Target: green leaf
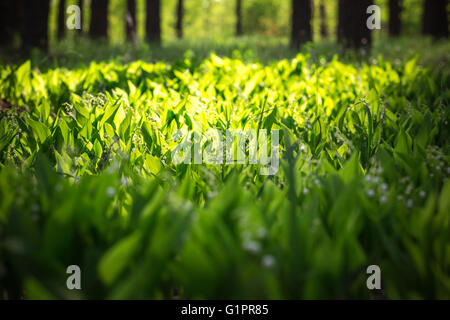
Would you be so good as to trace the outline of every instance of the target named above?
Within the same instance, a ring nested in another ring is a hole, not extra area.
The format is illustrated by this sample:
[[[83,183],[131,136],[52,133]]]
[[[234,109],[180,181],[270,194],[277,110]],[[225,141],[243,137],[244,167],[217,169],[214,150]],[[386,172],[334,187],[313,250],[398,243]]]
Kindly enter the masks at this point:
[[[144,168],[149,172],[156,175],[157,174],[161,171],[162,165],[160,159],[151,155],[147,154],[144,165]]]
[[[41,143],[44,143],[46,140],[51,134],[50,130],[47,126],[42,123],[38,121],[36,121],[30,118],[29,118],[25,121],[31,126],[33,133],[37,136]]]
[[[339,169],[339,174],[345,182],[349,182],[350,181],[354,178],[358,176],[362,175],[363,171],[361,165],[359,161],[359,155],[358,153],[354,153],[350,159],[345,163],[344,167],[340,170]]]
[[[98,269],[100,277],[106,285],[111,285],[120,275],[129,264],[132,258],[136,253],[139,248],[140,243],[142,236],[140,232],[136,231],[136,232],[121,240],[106,252],[99,262]]]

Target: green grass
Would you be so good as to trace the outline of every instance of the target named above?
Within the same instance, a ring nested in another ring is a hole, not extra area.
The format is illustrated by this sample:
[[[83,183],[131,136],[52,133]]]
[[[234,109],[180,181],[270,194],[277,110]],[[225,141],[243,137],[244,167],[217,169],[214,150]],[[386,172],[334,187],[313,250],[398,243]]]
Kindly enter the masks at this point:
[[[224,43],[214,49],[222,58],[200,46],[192,48],[193,54],[182,55],[183,47],[171,44],[154,52],[148,48],[138,49],[136,54],[124,57],[120,48],[108,49],[111,55],[105,58],[100,45],[98,56],[109,61],[87,65],[75,61],[89,61],[94,56],[79,46],[82,57],[71,57],[66,48],[57,67],[41,64],[4,65],[0,66],[2,109],[0,116],[0,282],[3,297],[48,298],[173,298],[175,293],[182,298],[335,298],[450,298],[450,193],[448,71],[418,67],[417,60],[395,61],[397,53],[386,54],[386,58],[335,57],[319,46],[308,49],[311,56],[301,54],[284,59],[274,53],[272,61],[264,59],[265,51],[260,48],[246,58],[245,49]],[[200,121],[204,129],[280,129],[281,166],[278,174],[270,178],[259,174],[260,165],[175,165],[171,159],[172,133],[181,128],[193,133]],[[382,271],[382,292],[372,292],[366,288],[366,267],[377,263]],[[69,291],[66,287],[66,267],[76,263],[82,270],[82,291]],[[436,49],[431,59],[424,54],[419,61],[446,61],[448,53]],[[152,52],[146,61],[165,59],[153,64],[138,59]]]

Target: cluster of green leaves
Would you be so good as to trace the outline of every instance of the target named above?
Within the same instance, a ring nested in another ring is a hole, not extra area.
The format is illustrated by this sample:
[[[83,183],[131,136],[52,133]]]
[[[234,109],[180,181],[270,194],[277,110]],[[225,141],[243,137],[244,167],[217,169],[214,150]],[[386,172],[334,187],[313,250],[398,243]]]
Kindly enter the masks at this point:
[[[382,59],[357,67],[337,60],[311,64],[304,54],[266,66],[213,55],[200,63],[187,57],[172,64],[135,62],[129,64],[93,63],[88,67],[74,70],[59,68],[41,73],[28,62],[20,66],[1,66],[0,163],[0,283],[3,297],[48,298],[310,298],[368,298],[374,295],[366,286],[366,267],[375,263],[382,268],[383,298],[450,298],[450,203],[448,123],[448,80],[433,78],[428,70],[417,67],[415,59],[397,68]],[[260,165],[175,165],[171,160],[171,151],[178,143],[171,138],[176,129],[186,129],[193,135],[200,125],[207,129],[280,129],[281,170],[273,177],[259,175]],[[82,268],[82,291],[71,291],[66,288],[66,267],[75,264]]]

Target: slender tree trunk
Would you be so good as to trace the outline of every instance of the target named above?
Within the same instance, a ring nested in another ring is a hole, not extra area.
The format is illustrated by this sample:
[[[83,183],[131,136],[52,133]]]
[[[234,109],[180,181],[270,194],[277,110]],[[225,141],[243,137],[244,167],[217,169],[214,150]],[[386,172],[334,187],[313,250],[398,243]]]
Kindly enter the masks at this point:
[[[389,34],[392,36],[399,36],[401,32],[401,18],[402,4],[402,0],[389,0]]]
[[[240,36],[243,34],[242,25],[242,0],[236,0],[236,36]]]
[[[66,29],[65,21],[66,5],[66,0],[59,0],[58,12],[57,21],[57,36],[59,40],[61,40],[65,37]]]
[[[135,43],[137,42],[137,29],[136,24],[137,26],[136,19],[136,0],[127,0],[126,24],[126,34],[127,40],[132,42]]]
[[[177,38],[181,39],[183,36],[183,25],[184,7],[183,0],[179,0],[177,1],[176,16],[176,32]]]
[[[292,0],[292,16],[291,20],[292,24],[291,37],[291,47],[298,50],[302,44],[312,40],[311,17],[312,19],[312,5],[311,0]]]
[[[449,38],[448,18],[447,11],[448,4],[448,0],[425,0],[422,21],[422,33],[425,35],[430,35],[436,38]]]
[[[83,20],[84,20],[83,16],[84,4],[84,0],[78,0],[78,5],[80,9],[81,17],[80,15],[80,20],[81,28],[78,30],[76,31],[79,33],[83,33]],[[90,0],[93,1],[97,1],[95,0]]]
[[[339,0],[338,5],[338,40],[347,47],[360,48],[367,47],[365,48],[370,48],[372,40],[371,30],[367,26],[367,20],[369,17],[367,13],[367,8],[373,4],[373,0]]]
[[[91,0],[91,16],[89,33],[90,37],[94,39],[103,38],[107,39],[108,35],[108,8],[109,0]]]
[[[320,33],[322,38],[327,38],[328,36],[327,16],[326,9],[324,2],[324,0],[321,0],[320,5]]]
[[[0,3],[0,46],[11,46],[13,43],[15,34],[18,32],[19,26],[19,1],[12,1],[2,0]]]
[[[23,12],[23,20],[21,33],[22,43],[22,48],[26,53],[33,48],[38,48],[47,52],[48,48],[48,20],[50,5],[50,0],[32,0],[34,1],[29,1],[23,4],[22,8]]]
[[[347,19],[346,10],[346,6],[348,6],[347,2],[344,0],[338,0],[338,20],[337,31],[338,41],[342,43],[344,39],[344,30],[346,30],[345,23],[346,25]]]
[[[160,23],[161,25],[160,12],[160,0],[146,0],[146,38],[149,43],[160,44],[161,42],[161,28]]]

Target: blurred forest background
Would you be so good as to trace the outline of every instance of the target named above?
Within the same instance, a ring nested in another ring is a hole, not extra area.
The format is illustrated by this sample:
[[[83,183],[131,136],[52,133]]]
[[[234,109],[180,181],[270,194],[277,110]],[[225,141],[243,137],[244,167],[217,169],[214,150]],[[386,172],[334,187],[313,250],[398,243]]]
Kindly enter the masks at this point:
[[[408,59],[414,52],[427,59],[427,48],[432,44],[419,35],[448,39],[448,0],[235,0],[53,0],[17,1],[1,0],[3,18],[0,21],[1,60],[8,62],[29,57],[33,47],[40,48],[40,52],[48,52],[60,64],[117,58],[127,61],[140,58],[148,60],[177,60],[188,50],[202,58],[213,51],[219,54],[230,55],[245,52],[250,56],[255,55],[263,61],[293,57],[300,50],[309,50],[312,55],[331,57],[335,54],[348,53],[341,47],[374,47],[374,54],[390,55]],[[381,6],[381,30],[369,31],[364,24],[369,15],[365,11],[371,3]],[[66,23],[68,16],[66,10],[69,5],[79,5],[82,11],[82,30],[68,30]],[[433,44],[436,48],[433,57],[449,57],[444,53],[449,51],[448,41]],[[314,42],[314,47],[303,44]],[[94,45],[89,39],[95,39]]]

